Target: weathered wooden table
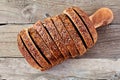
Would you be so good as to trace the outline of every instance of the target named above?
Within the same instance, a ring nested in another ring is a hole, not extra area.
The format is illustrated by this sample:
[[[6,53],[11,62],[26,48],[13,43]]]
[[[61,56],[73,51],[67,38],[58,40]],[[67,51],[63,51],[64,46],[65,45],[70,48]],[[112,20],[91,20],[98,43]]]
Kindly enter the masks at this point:
[[[120,80],[120,16],[120,0],[0,0],[0,80],[110,80],[108,79],[115,80]],[[42,20],[44,19],[46,14],[53,15],[55,15],[61,13],[64,9],[74,5],[75,7],[75,5],[80,7],[84,10],[90,15],[95,11],[101,7],[107,7],[112,9],[114,13],[114,21],[109,25],[105,27],[98,29],[99,38],[97,44],[92,48],[82,57],[78,57],[75,59],[70,59],[59,65],[47,71],[43,72],[41,72],[35,69],[31,68],[25,60],[21,55],[17,47],[16,38],[17,34],[22,28],[32,26],[32,24],[38,20]]]

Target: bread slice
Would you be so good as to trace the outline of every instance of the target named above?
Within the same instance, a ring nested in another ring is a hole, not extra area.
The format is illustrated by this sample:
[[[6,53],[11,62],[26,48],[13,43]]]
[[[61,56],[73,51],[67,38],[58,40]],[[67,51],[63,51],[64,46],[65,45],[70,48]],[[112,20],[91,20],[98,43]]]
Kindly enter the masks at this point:
[[[30,52],[31,54],[34,58],[39,64],[42,68],[47,68],[51,66],[45,59],[41,54],[39,50],[38,50],[36,45],[35,44],[31,39],[28,32],[28,29],[23,29],[20,33],[21,36],[26,46]]]
[[[58,63],[56,58],[51,54],[51,52],[47,46],[44,42],[40,35],[38,33],[34,28],[29,28],[28,31],[31,37],[34,42],[38,47],[37,46],[38,49],[41,53],[45,60],[50,64],[52,64],[52,66],[56,65]]]
[[[22,54],[26,60],[33,68],[43,71],[49,69],[51,67],[47,68],[42,68],[39,64],[33,57],[30,53],[23,41],[19,33],[17,37],[18,47],[19,49]]]
[[[78,30],[78,34],[81,34],[81,38],[84,44],[87,49],[91,48],[93,46],[93,42],[91,37],[85,26],[77,14],[72,8],[69,8],[65,10],[64,11],[63,13],[67,15],[71,20],[74,24],[75,26],[73,27],[78,28],[75,30]]]
[[[42,69],[34,60],[25,46],[19,34],[18,34],[17,38],[18,46],[19,49],[22,54],[28,63],[33,67],[37,69]]]
[[[51,37],[47,32],[46,30],[40,21],[38,21],[34,24],[33,28],[37,30],[39,34],[45,43],[49,48],[49,49],[54,57],[57,59],[58,63],[60,63],[64,61],[64,58],[57,46]]]
[[[51,36],[54,41],[61,52],[65,59],[67,59],[71,57],[69,51],[65,45],[64,46],[64,42],[61,37],[58,31],[53,23],[54,22],[50,19],[52,18],[49,18],[45,19],[43,23],[45,24],[43,24],[48,32]]]
[[[75,6],[71,7],[77,12],[80,17],[81,15],[81,18],[83,22],[87,28],[89,32],[90,33],[92,38],[93,38],[94,44],[96,43],[97,39],[97,32],[94,26],[94,25],[87,15],[84,11],[77,7],[73,7]]]
[[[60,16],[55,16],[53,17],[52,18],[53,22],[57,29],[64,42],[64,44],[68,49],[70,53],[73,58],[79,55],[79,54],[73,41],[69,34],[64,26],[64,25],[59,17]]]
[[[59,15],[59,16],[61,19],[66,29],[69,33],[75,44],[78,51],[79,51],[80,55],[82,55],[86,52],[86,48],[85,48],[84,44],[83,44],[81,39],[77,33],[77,32],[74,27],[74,26],[70,20],[67,16],[68,15],[62,14]]]

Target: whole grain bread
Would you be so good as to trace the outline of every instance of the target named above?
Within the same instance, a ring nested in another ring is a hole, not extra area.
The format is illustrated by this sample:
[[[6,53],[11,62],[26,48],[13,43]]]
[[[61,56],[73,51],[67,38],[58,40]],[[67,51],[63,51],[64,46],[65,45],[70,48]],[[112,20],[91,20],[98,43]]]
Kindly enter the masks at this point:
[[[79,51],[80,55],[82,55],[86,52],[86,48],[85,48],[84,44],[83,44],[81,39],[74,28],[74,26],[71,22],[67,15],[63,14],[60,14],[59,16],[61,19],[66,29],[69,33],[75,44],[78,51]]]
[[[32,39],[38,47],[38,50],[42,52],[41,53],[46,61],[51,64],[52,64],[52,66],[56,65],[58,63],[56,58],[51,54],[51,52],[47,46],[44,42],[40,35],[38,33],[34,28],[29,28],[28,31],[29,33],[32,38]]]
[[[36,60],[42,68],[49,68],[47,67],[51,66],[44,58],[41,54],[39,50],[37,48],[35,44],[31,39],[28,32],[28,29],[23,29],[20,33],[21,36],[26,46],[30,52],[31,54],[34,58],[35,60],[36,58]]]
[[[43,71],[51,68],[51,67],[46,68],[42,68],[39,64],[30,53],[23,41],[19,33],[17,37],[18,47],[19,49],[22,54],[26,60],[30,65],[31,66],[36,69]]]
[[[43,68],[39,66],[32,57],[29,52],[26,48],[19,34],[18,33],[17,39],[18,47],[20,51],[28,63],[33,67],[37,69],[41,69],[40,70]]]
[[[84,11],[77,7],[73,6],[72,8],[79,14],[84,22],[90,33],[93,39],[94,43],[95,44],[97,40],[97,32],[95,28],[93,23],[92,22],[89,18],[88,16]]]
[[[43,24],[48,31],[54,41],[61,52],[65,59],[67,59],[71,57],[69,51],[65,45],[64,46],[64,42],[61,37],[58,31],[53,23],[54,22],[50,19],[52,18],[49,18],[45,19],[43,23],[45,24]]]
[[[54,24],[56,27],[58,31],[64,42],[64,44],[68,49],[70,53],[73,58],[79,55],[79,54],[73,41],[69,34],[64,26],[64,25],[60,18],[58,17],[60,16],[55,16],[53,17],[52,18],[52,19],[54,23]]]
[[[64,61],[64,58],[57,46],[51,37],[47,32],[46,30],[40,21],[38,21],[34,24],[33,28],[37,30],[39,34],[45,43],[49,48],[49,49],[54,57],[57,59],[58,63],[60,63]]]
[[[92,47],[94,45],[91,37],[85,26],[78,15],[77,14],[72,8],[69,8],[63,11],[63,13],[67,15],[75,25],[74,27],[78,28],[76,30],[80,31],[79,32],[77,32],[81,34],[81,38],[83,38],[83,40],[82,41],[86,44],[84,44],[87,48],[88,49]]]

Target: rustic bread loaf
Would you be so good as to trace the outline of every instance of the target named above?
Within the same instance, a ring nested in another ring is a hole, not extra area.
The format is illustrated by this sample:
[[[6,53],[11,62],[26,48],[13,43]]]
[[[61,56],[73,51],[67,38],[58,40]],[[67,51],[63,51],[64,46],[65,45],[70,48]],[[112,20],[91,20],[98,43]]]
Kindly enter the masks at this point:
[[[81,38],[84,40],[82,40],[84,44],[87,49],[92,47],[94,45],[91,37],[88,31],[83,23],[80,18],[77,14],[72,8],[69,8],[63,11],[63,13],[67,15],[75,25],[74,27],[78,29],[75,30],[78,30],[79,35],[81,35]]]
[[[38,63],[39,63],[40,67],[45,68],[49,68],[47,67],[51,66],[45,59],[41,54],[39,50],[38,50],[36,45],[35,44],[31,39],[28,32],[28,29],[23,29],[20,33],[21,36],[26,46],[30,52],[31,54]]]
[[[43,23],[45,24],[43,24],[48,31],[51,36],[59,49],[66,60],[67,59],[71,57],[69,51],[65,45],[64,46],[64,42],[61,37],[59,33],[58,32],[58,31],[55,26],[52,20],[50,19],[52,18],[49,18],[45,19]]]
[[[43,40],[49,48],[54,57],[56,58],[59,63],[63,62],[64,60],[64,58],[57,46],[53,40],[44,27],[40,21],[37,21],[33,26],[34,29],[36,29]]]
[[[59,16],[61,19],[66,29],[69,33],[75,44],[77,49],[78,50],[80,55],[83,55],[86,51],[86,49],[83,43],[82,42],[82,41],[74,27],[74,23],[73,25],[72,23],[69,18],[70,17],[66,17],[68,16],[64,14],[60,14]]]
[[[63,13],[54,17],[51,17],[46,19],[42,22],[38,21],[34,26],[30,28],[24,29],[19,33],[17,38],[18,44],[18,46],[22,54],[26,59],[29,64],[33,67],[37,69],[40,69],[41,71],[46,70],[60,63],[69,58],[78,56],[79,54],[82,55],[86,52],[86,50],[90,48],[96,43],[97,39],[97,33],[95,28],[97,28],[103,25],[111,23],[111,22],[113,19],[113,14],[111,10],[107,8],[102,8],[100,9],[91,16],[89,18],[86,13],[77,7],[72,7],[67,9],[63,11]],[[104,16],[105,15],[107,16]]]
[[[19,33],[17,37],[18,47],[19,49],[22,54],[26,60],[33,68],[43,71],[48,69],[52,67],[46,68],[42,68],[39,64],[34,58],[29,51],[23,41]]]
[[[86,27],[87,28],[88,28],[89,33],[91,36],[94,42],[94,45],[96,43],[97,39],[97,32],[95,28],[93,22],[92,24],[92,20],[91,22],[89,18],[87,15],[84,11],[77,7],[73,6],[72,8],[79,14],[80,17],[81,15],[81,18],[84,23]]]
[[[58,64],[57,60],[51,53],[51,52],[41,37],[38,33],[34,28],[29,28],[28,31],[31,37],[34,42],[38,47],[37,47],[41,54],[47,62],[53,66],[57,64]]]
[[[36,62],[30,54],[30,53],[25,46],[25,45],[22,40],[19,34],[18,34],[17,38],[18,46],[19,49],[22,54],[28,63],[33,67],[37,69],[42,69]]]
[[[72,57],[75,57],[79,55],[79,54],[73,41],[69,34],[64,26],[64,25],[60,18],[58,17],[60,16],[56,16],[52,17],[52,19],[54,23],[54,24],[56,27],[58,31],[64,42],[65,47],[66,46],[70,53]]]

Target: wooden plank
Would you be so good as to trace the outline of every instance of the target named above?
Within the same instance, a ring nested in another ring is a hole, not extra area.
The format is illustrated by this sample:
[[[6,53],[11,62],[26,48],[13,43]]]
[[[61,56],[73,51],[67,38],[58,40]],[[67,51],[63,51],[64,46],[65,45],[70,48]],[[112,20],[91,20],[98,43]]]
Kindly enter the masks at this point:
[[[120,52],[120,27],[119,27],[120,25],[108,25],[110,26],[103,27],[99,29],[98,28],[98,32],[99,36],[98,41],[93,48],[92,48],[83,56],[82,57],[83,58],[113,58],[117,59],[115,58],[120,58],[119,52]],[[19,31],[23,28],[28,27],[33,25],[31,24],[29,25],[4,25],[0,27],[0,47],[1,45],[0,50],[0,57],[22,57],[17,47],[17,45],[16,38]],[[81,58],[81,57],[77,57],[77,58]]]
[[[59,65],[58,65],[51,69],[44,72],[39,71],[29,66],[23,58],[0,58],[0,80],[119,80],[120,78],[120,59],[116,60],[100,59],[70,59],[66,61]]]
[[[0,50],[0,57],[22,57],[18,49],[17,44],[17,35],[20,30],[24,28],[26,28],[31,26],[33,25],[3,25],[5,26],[0,26],[0,47],[1,45]]]
[[[114,13],[115,18],[116,19],[112,22],[115,23],[119,24],[120,22],[119,13],[120,15],[120,0],[112,1],[114,0],[102,0],[104,1],[96,0],[88,0],[90,1],[84,0],[0,0],[0,22],[1,24],[10,23],[33,23],[40,19],[41,20],[42,20],[46,17],[45,16],[46,13],[52,15],[60,14],[65,8],[69,7],[75,5],[73,6],[78,6],[85,10],[89,15],[94,12],[101,7],[107,7],[112,9]]]

